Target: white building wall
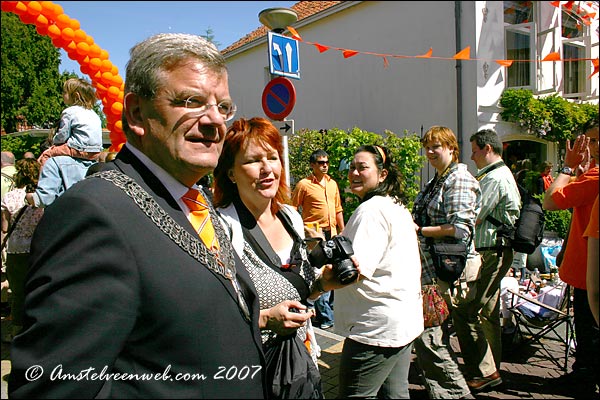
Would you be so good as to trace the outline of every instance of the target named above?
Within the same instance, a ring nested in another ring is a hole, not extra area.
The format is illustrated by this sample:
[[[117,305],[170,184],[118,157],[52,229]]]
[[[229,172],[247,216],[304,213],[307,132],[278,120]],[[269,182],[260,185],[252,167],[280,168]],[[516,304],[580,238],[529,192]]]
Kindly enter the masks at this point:
[[[320,54],[315,46],[300,42],[300,66],[301,80],[293,80],[297,96],[296,106],[287,118],[294,119],[296,130],[330,128],[350,129],[355,127],[379,133],[389,130],[401,135],[405,130],[419,132],[423,125],[425,129],[434,124],[441,124],[457,129],[455,60],[417,59],[397,59],[388,57],[389,66],[385,69],[382,57],[360,54],[344,60],[341,51],[332,49]],[[306,41],[358,51],[402,55],[419,55],[427,52],[432,46],[434,56],[451,57],[455,54],[454,2],[392,2],[369,1],[360,2],[342,11],[307,25],[297,24],[297,32]],[[231,95],[239,106],[239,115],[249,117],[257,115],[264,116],[261,104],[262,91],[269,78],[265,70],[268,66],[267,41],[263,38],[255,48],[228,56]]]

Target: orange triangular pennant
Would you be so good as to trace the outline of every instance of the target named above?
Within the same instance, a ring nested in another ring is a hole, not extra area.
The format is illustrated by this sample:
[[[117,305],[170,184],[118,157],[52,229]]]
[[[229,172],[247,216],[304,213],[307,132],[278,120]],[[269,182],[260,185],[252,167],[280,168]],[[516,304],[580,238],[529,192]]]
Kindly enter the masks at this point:
[[[460,52],[453,56],[454,59],[459,59],[463,60],[470,59],[470,46],[467,46],[467,47],[460,51]]]
[[[321,54],[322,53],[326,51],[329,50],[329,47],[316,43],[314,43],[314,45],[318,50]]]
[[[422,55],[418,55],[415,57],[420,58],[430,58],[432,55],[432,48],[430,48],[428,52]]]
[[[293,27],[289,26],[286,26],[287,30],[292,34],[292,38],[298,41],[302,41],[302,39],[295,29]]]
[[[588,80],[589,79],[594,75],[598,73],[600,68],[600,64],[599,59],[594,59],[593,58],[592,63],[594,67],[594,71],[588,76]]]
[[[549,3],[551,4],[551,5],[555,7],[559,7],[560,5],[560,1],[553,1]]]
[[[561,60],[560,55],[558,52],[552,52],[547,55],[542,61],[559,61]]]
[[[349,58],[354,56],[358,54],[359,53],[358,51],[350,50],[344,50],[343,53],[343,57],[345,58]]]
[[[573,6],[574,1],[566,1],[568,2],[564,4],[563,7],[568,10],[571,11]]]
[[[513,61],[514,60],[495,60],[495,62],[502,66],[506,67],[510,67],[512,65]]]
[[[387,68],[389,65],[389,61],[388,63],[387,57],[383,56],[384,68]]]

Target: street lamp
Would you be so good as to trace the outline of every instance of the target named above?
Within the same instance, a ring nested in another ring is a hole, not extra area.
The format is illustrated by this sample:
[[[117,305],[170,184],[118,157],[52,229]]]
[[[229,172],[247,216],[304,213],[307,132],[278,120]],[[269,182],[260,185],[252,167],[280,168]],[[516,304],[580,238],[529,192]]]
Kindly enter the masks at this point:
[[[286,27],[294,23],[298,20],[298,15],[293,9],[287,8],[279,7],[277,8],[270,8],[262,10],[258,15],[259,21],[270,30],[275,33],[282,34],[285,30]],[[282,141],[284,153],[284,159],[286,178],[288,187],[290,187],[291,179],[289,169],[289,160],[288,139],[287,134],[282,134]]]
[[[296,12],[292,9],[288,8],[280,8],[269,8],[261,11],[258,16],[261,23],[269,29],[274,32],[279,34],[283,33],[286,27],[294,23],[298,20],[298,16]]]

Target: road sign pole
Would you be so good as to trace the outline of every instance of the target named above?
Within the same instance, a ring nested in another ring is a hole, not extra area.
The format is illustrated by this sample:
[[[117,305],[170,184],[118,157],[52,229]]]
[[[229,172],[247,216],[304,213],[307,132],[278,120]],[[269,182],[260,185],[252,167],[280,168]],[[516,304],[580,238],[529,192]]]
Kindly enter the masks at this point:
[[[294,120],[284,120],[282,121],[273,121],[273,125],[277,128],[282,136],[282,141],[284,153],[284,161],[286,177],[286,181],[287,185],[291,188],[291,180],[289,168],[289,155],[288,140],[289,136],[294,135]]]

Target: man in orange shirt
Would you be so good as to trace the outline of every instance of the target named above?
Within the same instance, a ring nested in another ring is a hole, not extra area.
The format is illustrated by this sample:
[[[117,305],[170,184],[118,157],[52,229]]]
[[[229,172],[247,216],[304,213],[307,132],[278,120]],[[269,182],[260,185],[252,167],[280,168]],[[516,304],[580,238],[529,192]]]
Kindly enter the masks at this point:
[[[327,240],[340,233],[344,227],[343,210],[338,185],[328,174],[329,164],[328,154],[320,148],[312,153],[309,160],[313,173],[296,184],[292,197],[292,205],[301,211],[302,216],[305,227],[313,229],[318,225]],[[317,312],[316,319],[322,329],[328,329],[332,327],[334,322],[331,292],[327,292],[314,302]]]
[[[574,209],[565,254],[559,270],[560,278],[574,288],[573,299],[575,330],[577,340],[575,361],[572,373],[566,378],[583,392],[593,397],[598,383],[598,370],[600,358],[599,349],[599,330],[589,306],[586,282],[587,258],[587,243],[583,236],[591,215],[593,204],[599,192],[598,184],[599,180],[598,162],[599,158],[598,142],[599,132],[597,119],[592,126],[585,130],[585,135],[578,135],[572,148],[567,140],[567,144],[563,168],[545,193],[543,205],[545,210]],[[577,171],[578,177],[571,182],[571,176]],[[590,160],[589,167],[585,161]]]

